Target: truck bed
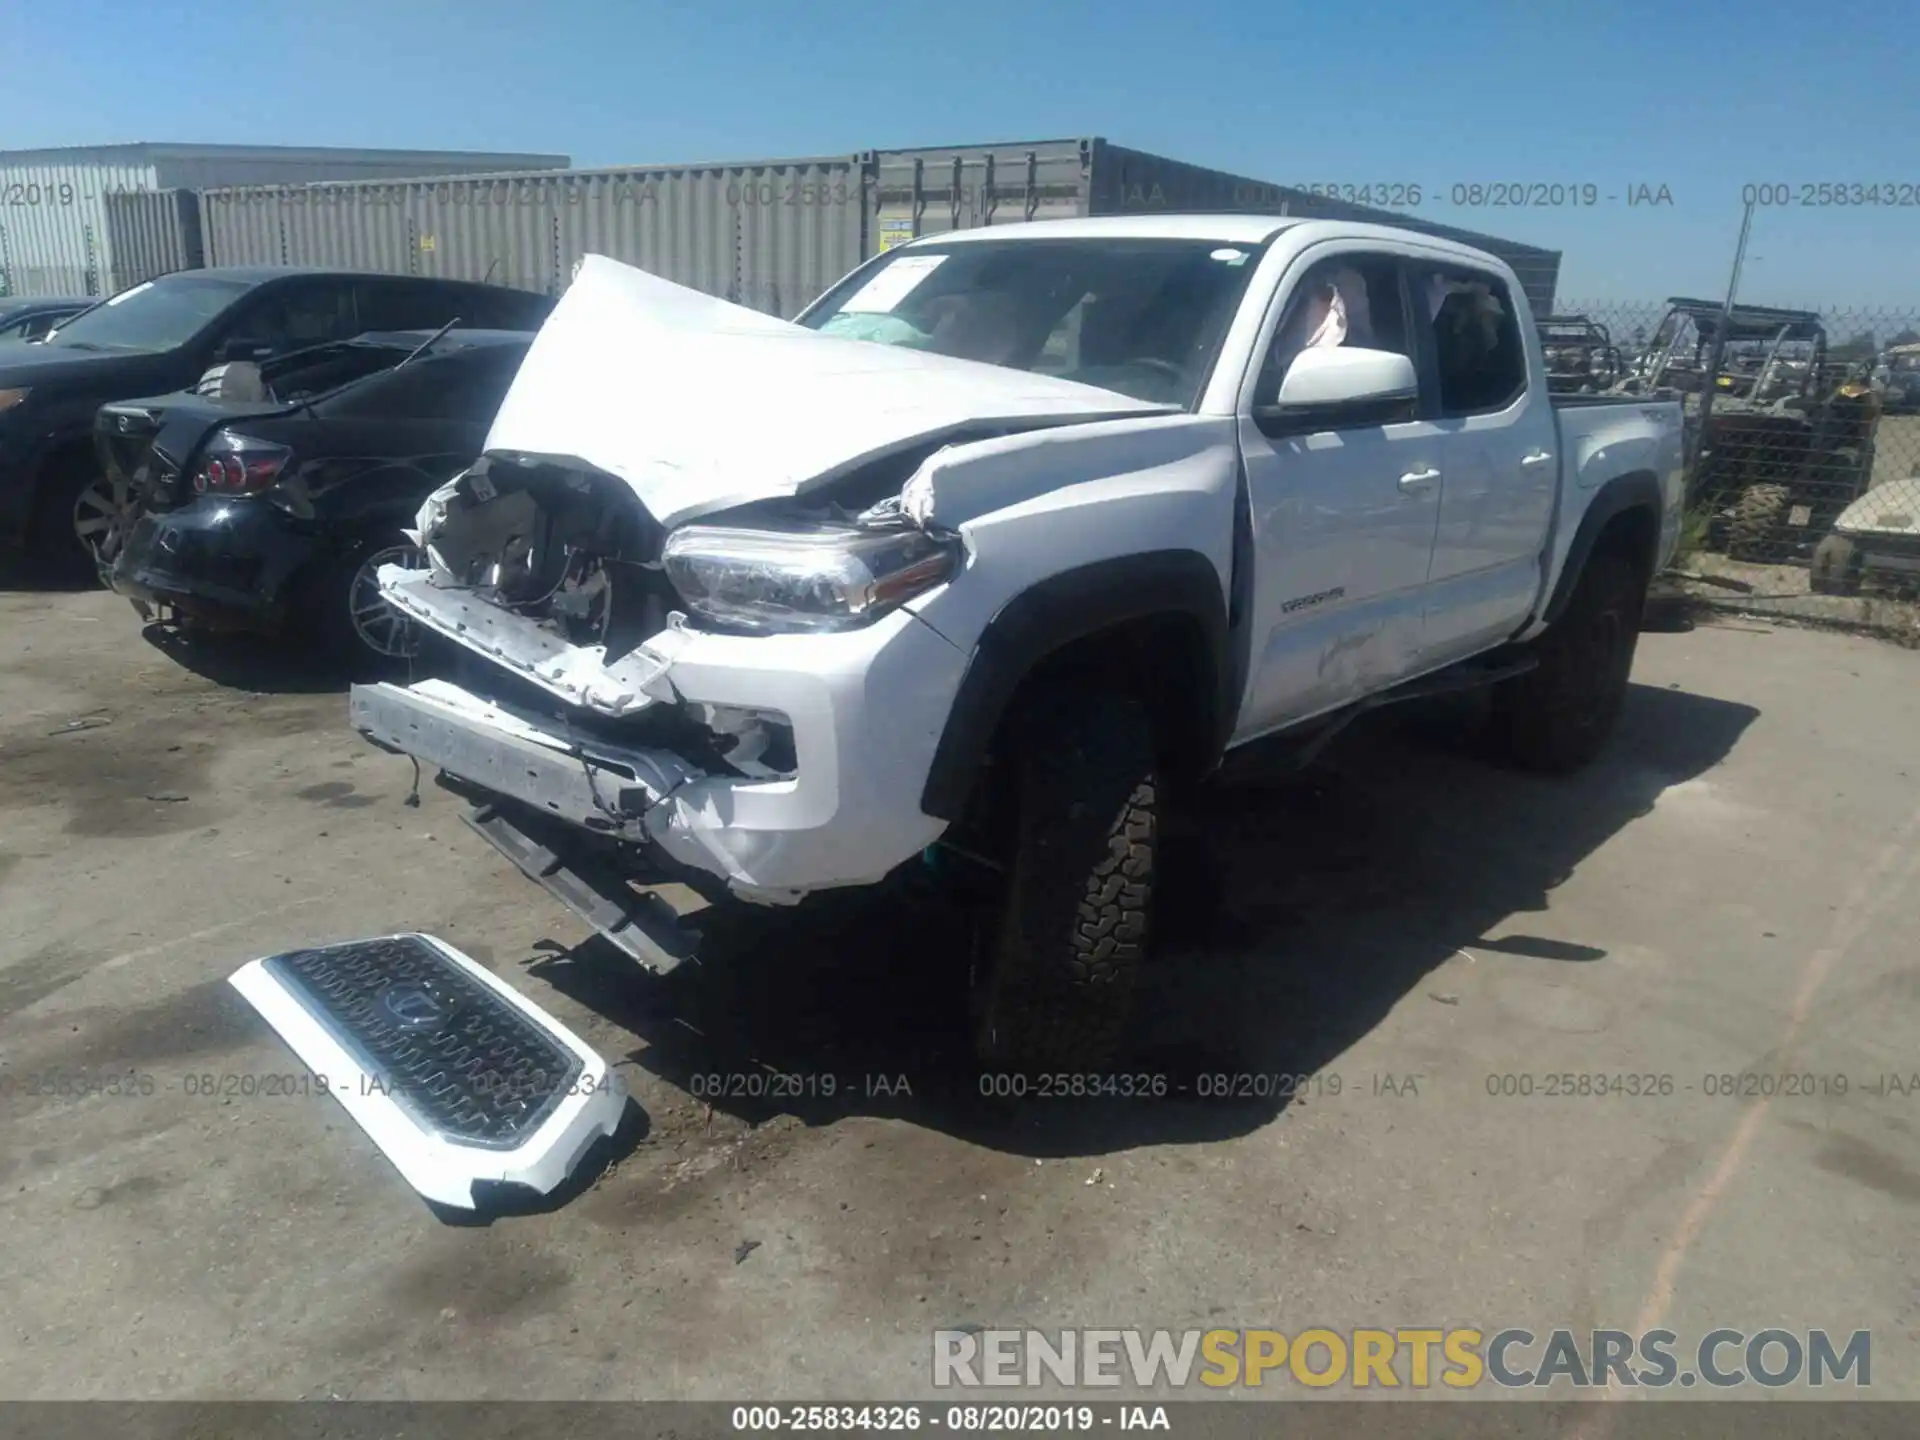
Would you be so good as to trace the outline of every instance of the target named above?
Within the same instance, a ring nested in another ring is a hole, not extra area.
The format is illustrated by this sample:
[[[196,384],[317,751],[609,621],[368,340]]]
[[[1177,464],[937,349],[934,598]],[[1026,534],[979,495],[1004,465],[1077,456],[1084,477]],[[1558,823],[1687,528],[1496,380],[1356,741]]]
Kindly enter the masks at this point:
[[[1550,396],[1552,406],[1557,409],[1635,405],[1658,403],[1664,397],[1649,395],[1599,395],[1555,394]]]

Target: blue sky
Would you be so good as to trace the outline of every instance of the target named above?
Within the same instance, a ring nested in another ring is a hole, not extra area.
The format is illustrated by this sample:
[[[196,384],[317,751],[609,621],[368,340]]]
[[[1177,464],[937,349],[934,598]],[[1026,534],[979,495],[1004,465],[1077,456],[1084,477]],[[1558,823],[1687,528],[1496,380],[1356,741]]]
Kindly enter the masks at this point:
[[[1093,135],[1278,183],[1417,183],[1429,194],[1417,214],[1563,250],[1562,297],[1620,300],[1723,291],[1746,183],[1855,183],[1905,187],[1906,206],[1761,209],[1741,295],[1758,303],[1920,308],[1920,88],[1914,81],[1910,26],[1835,20],[1783,0],[1755,0],[1724,19],[1719,5],[1487,0],[1461,6],[1228,2],[1175,8],[1118,0],[1055,3],[712,5],[335,0],[321,6],[176,4],[141,0],[24,0],[0,9],[0,51],[9,61],[0,100],[0,148],[153,140],[553,151],[588,166],[743,159],[915,146]],[[1470,209],[1444,203],[1456,182],[1590,184],[1621,199],[1592,208]],[[1628,207],[1627,193],[1666,186],[1672,204]]]

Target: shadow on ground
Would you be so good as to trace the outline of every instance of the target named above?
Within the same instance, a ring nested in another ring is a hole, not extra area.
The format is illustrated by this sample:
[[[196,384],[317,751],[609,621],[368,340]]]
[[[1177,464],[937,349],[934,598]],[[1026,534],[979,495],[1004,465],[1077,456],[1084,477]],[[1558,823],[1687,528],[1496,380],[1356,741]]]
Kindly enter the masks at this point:
[[[83,570],[65,571],[36,561],[31,557],[17,550],[0,550],[0,593],[34,593],[63,594],[97,590],[102,588],[97,576]]]
[[[1268,1084],[1241,1099],[1199,1098],[1215,1075],[1320,1075],[1458,949],[1484,948],[1556,968],[1605,959],[1601,945],[1528,936],[1525,922],[1584,859],[1650,809],[1663,790],[1705,772],[1726,756],[1758,712],[1744,705],[1636,684],[1608,754],[1580,775],[1553,780],[1500,769],[1479,758],[1474,700],[1358,725],[1304,775],[1207,795],[1165,852],[1155,965],[1138,1004],[1138,1033],[1114,1083],[1168,1092],[1167,1098],[1008,1102],[984,1097],[968,1056],[959,925],[937,909],[868,894],[820,895],[792,912],[726,908],[707,928],[704,961],[656,982],[599,939],[533,962],[535,974],[644,1039],[633,1063],[750,1124],[786,1113],[815,1125],[857,1114],[898,1116],[1023,1156],[1090,1156],[1147,1143],[1209,1141],[1249,1132],[1312,1091]]]
[[[169,625],[151,622],[141,630],[143,640],[184,668],[223,687],[261,694],[310,694],[345,693],[349,681],[313,651],[290,640],[243,634],[185,630]]]

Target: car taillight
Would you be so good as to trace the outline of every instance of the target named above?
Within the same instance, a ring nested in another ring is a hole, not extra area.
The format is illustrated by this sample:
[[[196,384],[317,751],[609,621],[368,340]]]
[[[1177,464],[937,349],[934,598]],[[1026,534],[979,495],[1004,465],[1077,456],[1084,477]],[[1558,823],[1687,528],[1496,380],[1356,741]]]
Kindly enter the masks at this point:
[[[222,430],[210,441],[191,483],[196,494],[238,495],[257,493],[274,485],[292,456],[291,450],[284,446]]]

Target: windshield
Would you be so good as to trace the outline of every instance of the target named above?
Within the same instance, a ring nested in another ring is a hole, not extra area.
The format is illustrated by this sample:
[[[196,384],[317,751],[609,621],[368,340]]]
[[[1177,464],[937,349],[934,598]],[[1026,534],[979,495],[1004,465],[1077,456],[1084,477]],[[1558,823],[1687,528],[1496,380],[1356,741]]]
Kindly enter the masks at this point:
[[[906,248],[840,284],[799,321],[826,334],[931,351],[1104,387],[1148,402],[1194,405],[1253,269],[1259,247],[1200,240],[1049,239],[963,242]]]
[[[136,285],[64,323],[48,342],[54,345],[82,349],[121,351],[157,351],[171,349],[189,340],[251,287],[248,282],[200,275],[174,275]]]

